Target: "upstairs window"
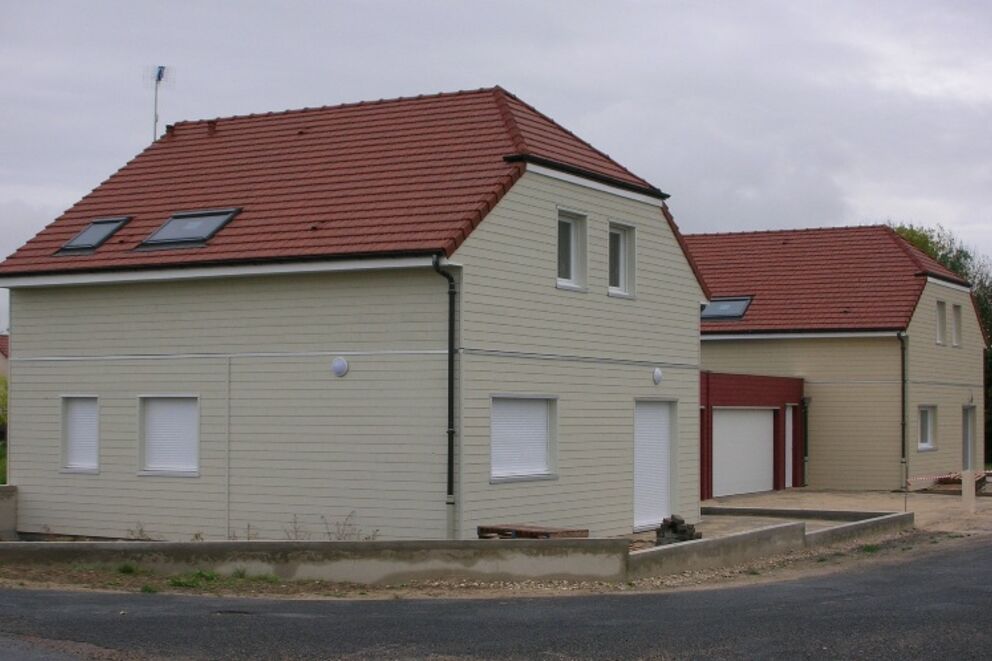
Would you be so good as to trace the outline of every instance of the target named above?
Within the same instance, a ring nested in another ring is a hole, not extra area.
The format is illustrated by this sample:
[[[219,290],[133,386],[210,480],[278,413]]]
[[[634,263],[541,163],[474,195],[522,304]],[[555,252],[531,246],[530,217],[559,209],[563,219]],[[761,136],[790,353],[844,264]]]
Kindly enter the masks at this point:
[[[701,318],[705,320],[736,319],[742,318],[751,303],[751,297],[739,297],[735,298],[714,299],[704,307],[701,314]]]
[[[633,293],[634,270],[634,232],[633,228],[611,223],[609,230],[609,288],[608,293],[615,295],[629,295]]]
[[[84,229],[61,248],[60,252],[65,253],[92,251],[104,243],[131,218],[127,217],[115,217],[113,218],[97,219],[93,221]]]
[[[585,283],[585,218],[578,214],[565,211],[559,211],[558,220],[557,257],[557,285],[562,288],[579,289],[583,288]]]
[[[936,343],[942,345],[946,343],[947,320],[946,307],[946,303],[943,301],[937,301],[936,316]]]
[[[954,305],[952,309],[952,345],[956,347],[961,346],[962,342],[962,306],[958,305]]]
[[[177,213],[143,242],[141,247],[178,247],[203,245],[236,215],[239,209],[224,209],[203,211]]]

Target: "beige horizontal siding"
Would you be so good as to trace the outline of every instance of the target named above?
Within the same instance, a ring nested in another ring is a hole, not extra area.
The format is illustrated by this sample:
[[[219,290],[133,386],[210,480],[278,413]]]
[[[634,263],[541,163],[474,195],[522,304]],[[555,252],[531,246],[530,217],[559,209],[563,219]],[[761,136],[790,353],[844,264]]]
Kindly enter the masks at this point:
[[[893,489],[901,487],[900,412],[901,357],[899,341],[894,338],[826,338],[816,339],[704,341],[702,348],[703,368],[715,371],[805,378],[805,394],[809,399],[809,455],[808,476],[810,486],[821,488],[856,489]]]
[[[960,471],[962,467],[963,449],[963,407],[976,406],[976,438],[984,439],[983,356],[983,341],[975,312],[968,293],[930,281],[925,288],[908,329],[909,387],[908,428],[909,472],[915,486],[927,486],[928,480],[917,478]],[[919,406],[930,405],[938,407],[935,450],[922,452],[919,448]],[[945,301],[947,310],[947,327],[946,344],[936,344],[937,300]],[[954,304],[962,307],[962,342],[959,347],[952,344],[952,317]],[[976,466],[984,466],[984,442],[975,442]]]
[[[633,427],[635,398],[677,399],[673,509],[691,520],[698,520],[699,468],[698,421],[699,303],[702,293],[687,262],[658,207],[528,173],[512,189],[454,255],[452,260],[462,265],[461,345],[468,350],[459,363],[462,382],[459,434],[459,536],[472,537],[478,524],[521,523],[586,528],[594,535],[628,534],[633,526]],[[492,394],[535,394],[557,396],[557,479],[490,484],[490,411]],[[586,292],[574,292],[556,288],[558,206],[586,214],[587,262]],[[607,297],[607,241],[610,221],[635,227],[635,299]],[[667,365],[662,385],[655,386],[650,378],[653,364]]]
[[[13,290],[12,297],[19,358],[42,356],[76,356],[214,353],[393,350],[442,350],[446,348],[446,282],[430,269],[411,270],[257,277],[136,284]]]
[[[561,353],[641,360],[648,356],[655,360],[698,365],[698,313],[701,291],[677,241],[657,207],[569,184],[530,172],[521,178],[453,256],[453,261],[463,264],[462,345],[471,349],[510,350],[538,353]],[[557,210],[559,206],[586,213],[587,261],[587,291],[580,292],[557,289]],[[610,221],[635,227],[635,300],[608,297],[608,232]]]
[[[321,540],[347,519],[367,534],[377,530],[382,538],[445,537],[448,529],[445,500],[446,282],[431,270],[235,279],[213,281],[15,291],[13,301],[19,360],[14,365],[11,436],[11,482],[19,486],[20,528],[26,531],[119,537],[139,527],[152,536],[170,539],[246,537],[283,539],[292,534]],[[195,393],[201,397],[200,477],[138,476],[138,394]],[[100,397],[101,446],[99,475],[62,474],[59,394],[90,393]],[[367,352],[348,356],[352,367],[346,378],[334,378],[329,366],[335,351]]]
[[[699,472],[698,425],[699,421],[698,372],[692,369],[668,370],[662,385],[654,386],[648,367],[547,362],[538,365],[532,360],[473,356],[465,357],[460,468],[466,486],[462,491],[462,536],[472,537],[478,524],[524,523],[589,529],[593,535],[629,534],[633,526],[633,424],[635,399],[662,399],[675,401],[677,433],[673,440],[678,461],[672,486],[673,510],[692,520],[698,520]],[[490,484],[491,465],[490,454],[491,396],[496,395],[544,395],[557,397],[557,479]]]

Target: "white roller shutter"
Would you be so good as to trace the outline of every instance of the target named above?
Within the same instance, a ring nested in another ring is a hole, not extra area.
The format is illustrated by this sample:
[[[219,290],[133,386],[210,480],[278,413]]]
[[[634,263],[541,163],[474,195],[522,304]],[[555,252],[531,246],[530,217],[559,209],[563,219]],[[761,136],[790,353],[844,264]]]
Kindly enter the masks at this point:
[[[550,419],[551,401],[546,399],[493,398],[492,403],[491,436],[491,474],[493,478],[548,474],[551,472],[550,459]]]
[[[770,410],[752,410],[718,409],[713,411],[713,496],[722,496],[772,490],[774,483],[774,412]]]
[[[635,408],[634,451],[634,529],[644,529],[658,526],[664,518],[672,514],[670,493],[672,404],[667,402],[636,402]]]
[[[72,469],[96,469],[98,465],[98,439],[99,435],[98,412],[98,400],[94,397],[68,397],[63,400],[65,459],[65,468]]]
[[[198,402],[197,398],[175,397],[153,397],[142,399],[142,407],[144,450],[144,469],[151,471],[194,472],[198,471],[199,419]]]

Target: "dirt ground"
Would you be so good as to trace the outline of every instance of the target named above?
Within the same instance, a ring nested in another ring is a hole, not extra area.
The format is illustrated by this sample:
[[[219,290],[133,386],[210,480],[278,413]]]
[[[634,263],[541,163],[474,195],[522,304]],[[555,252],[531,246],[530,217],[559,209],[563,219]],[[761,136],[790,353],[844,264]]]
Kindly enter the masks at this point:
[[[208,572],[193,572],[180,576],[164,576],[139,566],[99,567],[74,564],[53,566],[0,564],[0,588],[73,589],[151,593],[168,592],[188,594],[253,596],[269,598],[315,599],[504,598],[514,596],[540,597],[573,594],[629,593],[718,588],[820,575],[883,563],[897,563],[962,544],[985,543],[992,538],[992,498],[978,498],[976,514],[964,513],[960,497],[931,494],[909,494],[904,503],[916,514],[917,530],[884,536],[870,536],[827,547],[794,552],[731,567],[685,573],[624,583],[553,581],[492,582],[473,580],[424,581],[387,586],[365,586],[317,581],[284,581],[274,576],[223,576]],[[734,506],[903,511],[903,494],[799,490],[729,497],[706,502]],[[787,521],[762,517],[709,517],[707,537]]]

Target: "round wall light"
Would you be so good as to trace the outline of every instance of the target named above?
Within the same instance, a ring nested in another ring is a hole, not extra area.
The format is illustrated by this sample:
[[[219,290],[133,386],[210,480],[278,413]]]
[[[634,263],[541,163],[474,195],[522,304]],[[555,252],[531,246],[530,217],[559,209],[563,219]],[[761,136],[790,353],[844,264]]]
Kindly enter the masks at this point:
[[[655,367],[652,373],[652,380],[655,385],[659,385],[663,379],[663,372],[661,368]]]
[[[344,357],[336,357],[332,362],[331,368],[334,375],[338,377],[343,377],[348,373],[350,368],[349,363]]]

